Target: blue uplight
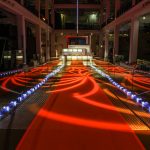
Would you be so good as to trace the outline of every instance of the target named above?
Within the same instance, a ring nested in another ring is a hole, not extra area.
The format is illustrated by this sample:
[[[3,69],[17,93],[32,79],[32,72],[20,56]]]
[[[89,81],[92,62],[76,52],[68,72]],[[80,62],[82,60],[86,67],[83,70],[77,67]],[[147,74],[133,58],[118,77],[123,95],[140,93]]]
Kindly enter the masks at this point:
[[[0,77],[4,77],[12,74],[18,73],[24,71],[21,69],[17,70],[15,70],[6,72],[0,73]]]
[[[0,111],[0,119],[2,119],[5,115],[9,113],[14,109],[16,108],[16,106],[27,98],[32,94],[44,84],[45,84],[47,80],[51,77],[52,77],[57,74],[57,73],[61,71],[61,69],[65,66],[63,65],[61,66],[60,66],[55,70],[49,74],[39,83],[32,88],[20,95],[15,101],[13,100],[7,105],[1,108]],[[4,74],[0,74],[0,76],[3,76],[9,73],[2,73]],[[11,71],[10,74],[12,74]],[[16,72],[18,72],[17,70]],[[13,73],[15,73],[14,71]]]
[[[130,91],[127,89],[123,87],[112,79],[111,77],[102,71],[98,69],[94,66],[91,64],[90,66],[98,73],[104,77],[105,77],[115,86],[123,92],[129,97],[133,100],[134,100],[141,105],[142,105],[143,108],[147,108],[145,109],[149,111],[147,112],[150,112],[150,104],[147,102],[143,101],[143,99],[139,97],[135,94],[134,94]]]

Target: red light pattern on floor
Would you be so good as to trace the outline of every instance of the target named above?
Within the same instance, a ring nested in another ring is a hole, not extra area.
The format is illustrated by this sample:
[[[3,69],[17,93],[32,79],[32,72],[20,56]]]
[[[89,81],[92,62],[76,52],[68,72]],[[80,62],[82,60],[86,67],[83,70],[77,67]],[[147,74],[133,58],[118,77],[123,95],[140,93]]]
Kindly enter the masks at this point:
[[[118,112],[116,107],[112,105],[112,104],[101,88],[97,85],[96,81],[89,75],[91,74],[86,67],[83,66],[81,62],[74,61],[71,66],[66,69],[66,72],[56,86],[50,97],[44,106],[39,112],[33,121],[17,147],[17,150],[32,150],[34,149],[39,150],[43,149],[45,150],[49,149],[56,150],[81,150],[85,149],[87,150],[106,149],[124,150],[129,149],[136,150],[140,149],[144,149],[142,145],[134,133],[122,117]],[[37,106],[34,106],[31,110],[33,113]]]
[[[124,85],[124,81],[125,83],[126,81],[134,86],[143,90],[145,90],[149,91],[150,89],[150,78],[138,73],[134,73],[134,76],[132,76],[132,70],[128,70],[120,66],[114,66],[110,64],[107,62],[97,60],[93,61],[99,66],[100,66],[105,69],[105,71],[113,75],[114,73],[117,76],[122,76],[124,79],[121,84]]]
[[[35,84],[37,84],[41,79],[42,81],[41,75],[43,74],[47,74],[48,70],[49,70],[54,66],[59,63],[57,62],[59,61],[56,61],[50,64],[48,64],[35,68],[31,69],[30,71],[25,73],[23,72],[13,75],[6,77],[0,79],[1,87],[0,91],[0,96],[4,94],[5,93],[12,92],[10,91],[15,89],[13,88],[17,88],[26,87],[28,88],[31,87]]]

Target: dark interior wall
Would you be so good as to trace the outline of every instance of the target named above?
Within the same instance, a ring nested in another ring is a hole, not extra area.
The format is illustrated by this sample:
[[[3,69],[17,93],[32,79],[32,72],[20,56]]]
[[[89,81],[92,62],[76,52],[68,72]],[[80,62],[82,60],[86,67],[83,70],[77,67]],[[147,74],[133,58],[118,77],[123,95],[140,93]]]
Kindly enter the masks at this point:
[[[35,54],[36,56],[36,39],[34,29],[35,31],[35,26],[32,24],[28,22],[26,22],[26,48],[27,62],[28,65],[34,65],[32,64],[33,62],[32,61],[34,57]]]
[[[129,60],[129,56],[130,46],[130,34],[131,30],[130,23],[125,23],[127,24],[123,24],[120,28],[119,37],[119,49],[118,53],[119,55],[123,55],[124,56],[124,60],[127,61]]]
[[[61,14],[57,12],[55,14],[55,29],[61,29],[62,27],[61,18]]]
[[[150,23],[148,23],[144,25],[142,24],[144,23],[140,23],[139,35],[138,50],[138,59],[142,59],[150,61]]]
[[[4,71],[8,69],[14,69],[16,66],[16,51],[18,48],[17,24],[17,19],[15,15],[10,12],[6,11],[2,9],[0,9],[0,70]],[[9,58],[7,57],[8,55],[9,57]],[[5,60],[4,58],[5,55]]]
[[[41,57],[42,61],[41,59],[42,62],[41,63],[47,62],[46,61],[46,31],[43,29],[42,28],[41,35]]]
[[[5,47],[5,50],[14,50],[18,49],[17,31],[17,27],[16,25],[12,25],[11,23],[9,24],[7,24],[3,23],[5,24],[0,24],[0,38],[2,45],[0,45],[0,47],[3,47],[5,39],[6,40],[7,40]]]
[[[55,10],[55,28],[58,29],[76,29],[76,9],[59,9]],[[91,10],[83,9],[79,9],[79,29],[85,30],[88,29],[99,29],[99,21],[100,15],[98,10],[90,9]]]
[[[124,60],[127,61],[129,60],[129,54],[130,42],[130,38],[128,37],[124,37],[120,36],[119,39],[119,55],[123,55],[124,56]]]

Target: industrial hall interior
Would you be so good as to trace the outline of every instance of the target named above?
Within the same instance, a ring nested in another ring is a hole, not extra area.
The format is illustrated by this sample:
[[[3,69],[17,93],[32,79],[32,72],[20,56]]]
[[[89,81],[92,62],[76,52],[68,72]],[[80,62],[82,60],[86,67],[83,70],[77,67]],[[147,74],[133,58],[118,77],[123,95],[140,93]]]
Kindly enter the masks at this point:
[[[150,0],[0,0],[0,150],[150,150]]]

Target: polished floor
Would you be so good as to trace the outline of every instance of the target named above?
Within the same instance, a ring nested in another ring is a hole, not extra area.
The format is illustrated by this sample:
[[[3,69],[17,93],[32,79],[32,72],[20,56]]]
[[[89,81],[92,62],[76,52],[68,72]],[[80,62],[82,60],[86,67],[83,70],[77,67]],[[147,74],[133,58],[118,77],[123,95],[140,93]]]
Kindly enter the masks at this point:
[[[105,85],[105,80],[99,78],[91,68],[83,65],[83,62],[79,61],[72,61],[69,66],[65,67],[55,82],[52,79],[49,83],[45,85],[45,94],[50,95],[42,106],[40,106],[34,101],[27,110],[32,114],[34,114],[33,120],[27,125],[22,137],[18,141],[16,149],[23,149],[28,150],[37,149],[42,150],[40,149],[65,150],[86,150],[109,149],[113,149],[117,150],[124,149],[129,149],[133,150],[144,149],[145,145],[140,140],[134,130],[126,119],[121,113],[125,113],[129,115],[126,108],[118,107],[113,103],[107,88],[101,85],[103,81]],[[115,78],[119,78],[118,80],[122,82],[123,78],[116,74],[121,72],[119,68],[115,73],[112,71]],[[107,70],[104,62],[94,62],[99,63]],[[149,127],[142,128],[149,133]],[[40,95],[37,99],[44,97],[44,95]],[[145,115],[148,119],[149,116],[145,111]],[[26,116],[25,112],[23,116]]]

